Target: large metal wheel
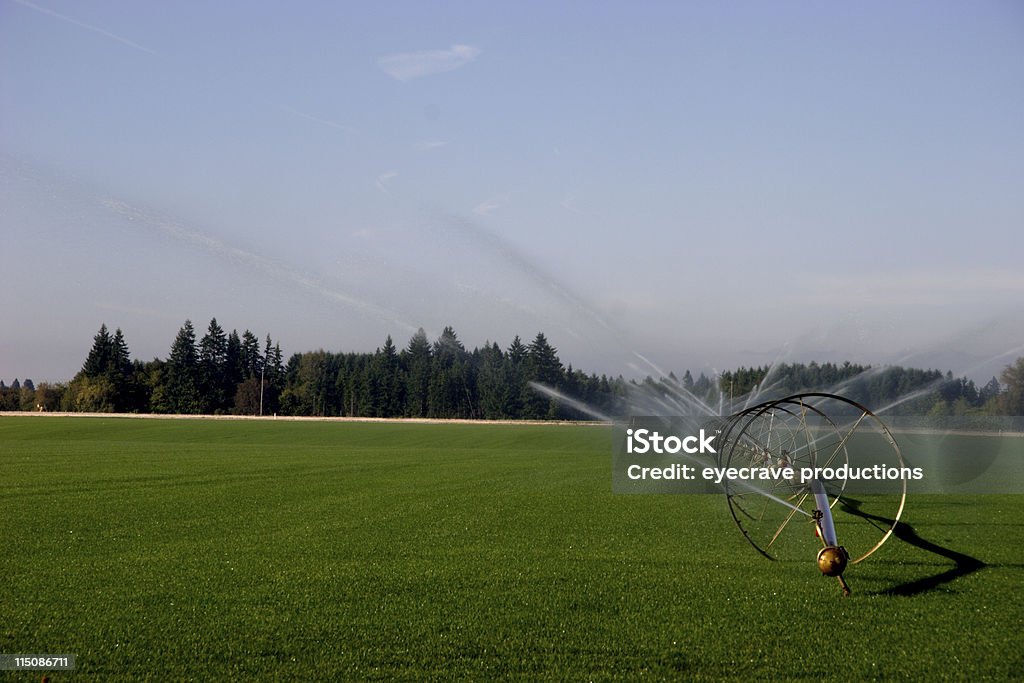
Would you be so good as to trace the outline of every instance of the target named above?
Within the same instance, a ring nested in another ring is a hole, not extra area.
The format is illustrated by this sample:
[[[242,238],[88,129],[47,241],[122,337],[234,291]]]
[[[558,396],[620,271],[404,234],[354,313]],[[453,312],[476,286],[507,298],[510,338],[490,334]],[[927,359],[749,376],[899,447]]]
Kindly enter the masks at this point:
[[[809,480],[802,480],[801,472],[814,471],[825,491],[839,543],[845,547],[853,565],[875,553],[891,535],[902,513],[906,496],[906,479],[825,477],[839,469],[862,471],[878,466],[901,468],[905,466],[899,447],[884,423],[866,407],[834,394],[804,393],[760,404],[734,415],[721,430],[719,457],[720,467],[792,467],[794,478],[724,482],[729,508],[736,524],[752,546],[769,559],[806,559],[808,547],[814,547],[817,527],[812,518],[817,505]]]

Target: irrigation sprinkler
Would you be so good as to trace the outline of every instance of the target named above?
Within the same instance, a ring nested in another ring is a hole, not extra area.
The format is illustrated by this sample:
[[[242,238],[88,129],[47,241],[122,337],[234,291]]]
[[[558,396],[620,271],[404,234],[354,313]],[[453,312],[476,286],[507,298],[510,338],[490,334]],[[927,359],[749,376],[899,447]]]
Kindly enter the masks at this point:
[[[754,467],[791,468],[793,476],[779,478],[763,489],[725,480],[723,484],[732,518],[749,543],[766,558],[776,560],[795,552],[806,553],[806,546],[786,530],[806,527],[821,542],[816,562],[823,575],[837,578],[845,595],[851,591],[844,578],[845,570],[874,554],[892,534],[904,508],[907,486],[903,456],[889,429],[874,413],[855,401],[830,393],[802,393],[749,407],[712,424],[719,434],[718,465],[722,467]],[[886,475],[895,469],[901,474],[895,478]],[[866,482],[863,474],[872,473]]]

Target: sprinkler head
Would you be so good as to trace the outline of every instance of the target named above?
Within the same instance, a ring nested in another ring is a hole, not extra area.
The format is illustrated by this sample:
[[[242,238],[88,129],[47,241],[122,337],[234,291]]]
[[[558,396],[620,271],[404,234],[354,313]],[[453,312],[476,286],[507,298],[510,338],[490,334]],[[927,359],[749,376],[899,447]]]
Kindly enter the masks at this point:
[[[832,577],[841,576],[847,566],[848,556],[844,548],[835,546],[828,546],[821,549],[817,556],[817,564],[819,569],[824,575]]]

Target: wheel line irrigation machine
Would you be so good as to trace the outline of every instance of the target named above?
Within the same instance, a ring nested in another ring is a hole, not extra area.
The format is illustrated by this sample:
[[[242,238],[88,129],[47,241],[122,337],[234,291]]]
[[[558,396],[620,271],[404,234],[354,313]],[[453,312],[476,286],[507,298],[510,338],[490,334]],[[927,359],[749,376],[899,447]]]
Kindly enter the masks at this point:
[[[851,592],[843,574],[849,566],[865,561],[889,539],[898,523],[906,501],[908,471],[899,447],[887,426],[873,412],[853,400],[831,393],[803,393],[761,403],[724,418],[717,418],[706,427],[718,433],[717,465],[724,468],[769,468],[787,473],[765,487],[738,480],[725,479],[722,483],[733,520],[750,544],[765,557],[774,560],[785,554],[787,530],[810,526],[821,545],[816,555],[818,569],[825,575],[837,579],[845,596]]]

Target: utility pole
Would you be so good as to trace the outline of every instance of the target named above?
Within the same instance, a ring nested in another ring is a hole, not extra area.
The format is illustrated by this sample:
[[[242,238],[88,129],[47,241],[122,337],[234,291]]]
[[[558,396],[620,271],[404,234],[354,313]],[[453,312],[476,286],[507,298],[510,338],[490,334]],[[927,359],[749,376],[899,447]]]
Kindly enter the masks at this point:
[[[261,383],[260,400],[260,404],[259,415],[263,416],[264,387],[264,377],[266,360],[264,359],[263,367],[262,365],[261,370]]]

